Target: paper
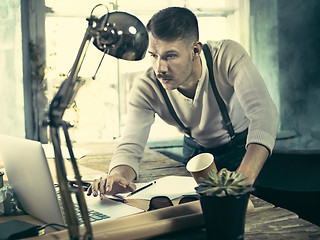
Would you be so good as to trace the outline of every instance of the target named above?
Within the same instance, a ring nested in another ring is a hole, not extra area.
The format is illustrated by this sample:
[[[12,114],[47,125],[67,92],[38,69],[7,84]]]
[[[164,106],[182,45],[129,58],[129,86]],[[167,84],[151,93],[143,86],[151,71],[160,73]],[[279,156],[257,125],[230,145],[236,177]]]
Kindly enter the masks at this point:
[[[88,208],[105,214],[111,217],[111,219],[127,216],[139,213],[146,211],[144,210],[124,203],[114,201],[107,198],[100,201],[100,197],[96,197],[88,196],[85,195],[86,200]]]
[[[197,185],[193,177],[181,176],[168,176],[159,179],[155,179],[156,183],[149,187],[131,196],[127,196],[126,199],[144,199],[149,200],[155,196],[168,196],[171,200],[184,195],[192,194],[196,194],[195,188]],[[139,183],[135,185],[137,185],[137,189],[146,185],[150,183]]]

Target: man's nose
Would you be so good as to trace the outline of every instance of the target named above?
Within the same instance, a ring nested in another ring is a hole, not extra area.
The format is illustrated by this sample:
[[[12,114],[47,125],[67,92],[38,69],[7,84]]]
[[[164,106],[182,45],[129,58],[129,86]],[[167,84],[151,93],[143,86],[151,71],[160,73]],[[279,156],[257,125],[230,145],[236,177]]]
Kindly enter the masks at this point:
[[[166,73],[168,70],[167,62],[166,61],[162,59],[158,59],[157,63],[156,64],[156,72],[159,73]]]

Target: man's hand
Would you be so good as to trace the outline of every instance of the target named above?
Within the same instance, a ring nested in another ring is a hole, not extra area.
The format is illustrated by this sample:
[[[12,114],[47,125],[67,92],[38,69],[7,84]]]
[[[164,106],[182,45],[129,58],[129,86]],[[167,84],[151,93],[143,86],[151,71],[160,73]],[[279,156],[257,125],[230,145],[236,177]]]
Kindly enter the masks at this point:
[[[105,195],[113,195],[117,193],[123,193],[135,191],[136,187],[136,186],[132,181],[135,177],[135,172],[130,167],[126,166],[119,166],[114,169],[109,173],[111,174],[104,177],[99,178],[101,179],[95,179],[87,191],[87,195],[90,196],[91,194],[95,197],[100,196],[101,200],[105,198]]]
[[[249,144],[245,155],[237,171],[238,173],[242,173],[245,178],[246,176],[246,182],[251,183],[249,184],[253,185],[261,170],[265,162],[269,155],[269,152],[266,147],[263,146],[258,144],[250,143],[252,144]]]

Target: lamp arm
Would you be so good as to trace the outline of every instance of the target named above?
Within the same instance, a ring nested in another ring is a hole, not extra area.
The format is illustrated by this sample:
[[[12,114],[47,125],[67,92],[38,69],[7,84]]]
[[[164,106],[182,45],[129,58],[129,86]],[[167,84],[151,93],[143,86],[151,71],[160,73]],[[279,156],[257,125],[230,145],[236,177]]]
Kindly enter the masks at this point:
[[[80,209],[86,230],[84,237],[84,239],[93,239],[92,231],[88,215],[87,207],[85,201],[83,188],[81,182],[81,178],[73,152],[68,132],[70,125],[62,120],[65,110],[72,104],[79,89],[84,83],[78,76],[82,64],[91,40],[97,32],[92,26],[92,21],[89,20],[89,24],[80,47],[75,61],[68,77],[64,81],[50,104],[49,113],[49,121],[51,137],[55,155],[55,162],[57,175],[63,208],[68,228],[70,239],[80,239],[79,226],[73,202],[71,197],[71,193],[75,193]],[[71,161],[77,184],[79,186],[75,192],[71,192],[68,183],[67,174],[61,150],[60,143],[59,128],[62,126],[70,156],[71,156]]]
[[[68,184],[66,168],[64,163],[60,146],[59,128],[54,127],[50,127],[50,131],[52,142],[54,149],[55,158],[55,162],[57,178],[59,186],[62,205],[66,222],[68,226],[69,236],[70,239],[79,239],[78,218],[77,220],[76,214],[71,196],[70,190]]]
[[[89,25],[86,31],[82,42],[78,52],[77,56],[68,76],[64,81],[60,87],[58,91],[51,102],[49,112],[49,117],[51,125],[60,126],[62,118],[66,109],[72,104],[75,97],[79,89],[84,83],[78,76],[80,69],[87,51],[88,47],[93,36],[93,28]]]

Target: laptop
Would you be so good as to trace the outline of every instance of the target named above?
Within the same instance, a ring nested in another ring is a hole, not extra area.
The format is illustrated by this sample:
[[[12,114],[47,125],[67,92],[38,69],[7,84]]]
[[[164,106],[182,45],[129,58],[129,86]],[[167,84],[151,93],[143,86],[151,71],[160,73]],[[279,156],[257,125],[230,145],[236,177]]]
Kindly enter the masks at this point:
[[[52,178],[47,160],[41,143],[36,141],[13,137],[0,134],[0,158],[3,162],[5,167],[5,171],[10,185],[16,194],[23,209],[25,211],[32,216],[41,220],[46,223],[54,223],[66,225],[66,222],[63,216],[63,209],[61,204]],[[98,212],[98,215],[106,215],[105,217],[101,217],[100,220],[105,219],[112,219],[143,212],[144,210],[119,202],[109,199],[100,200],[98,197],[89,197],[85,195],[89,214]],[[75,201],[75,196],[72,197]],[[81,224],[81,219],[78,220]]]

